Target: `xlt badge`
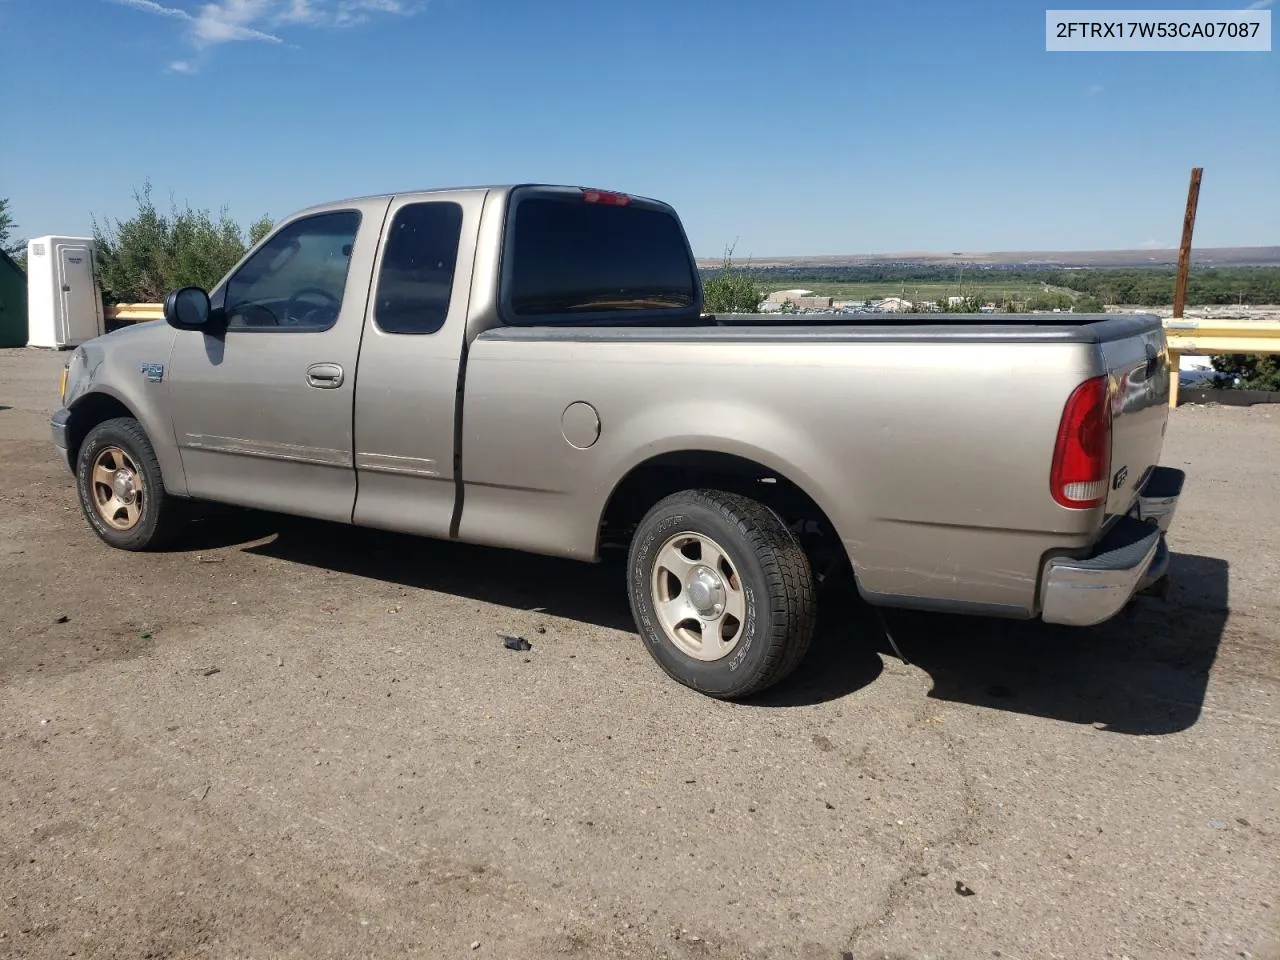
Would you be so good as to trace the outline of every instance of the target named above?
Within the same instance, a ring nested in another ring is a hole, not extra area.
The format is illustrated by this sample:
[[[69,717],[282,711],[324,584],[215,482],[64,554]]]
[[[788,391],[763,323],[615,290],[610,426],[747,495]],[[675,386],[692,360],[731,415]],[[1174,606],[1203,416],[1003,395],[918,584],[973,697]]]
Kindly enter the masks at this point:
[[[1113,478],[1112,484],[1112,488],[1117,490],[1121,488],[1127,478],[1128,472],[1127,465],[1121,467],[1116,473]]]

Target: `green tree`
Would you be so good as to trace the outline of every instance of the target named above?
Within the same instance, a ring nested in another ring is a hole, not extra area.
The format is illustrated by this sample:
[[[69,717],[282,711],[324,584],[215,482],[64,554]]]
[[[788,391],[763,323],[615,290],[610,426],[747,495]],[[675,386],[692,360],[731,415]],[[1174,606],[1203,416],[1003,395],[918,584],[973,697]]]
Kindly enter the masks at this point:
[[[709,313],[756,313],[766,295],[747,270],[735,266],[732,261],[733,246],[726,248],[722,266],[702,280],[704,303],[704,310]]]
[[[10,239],[11,235],[17,226],[9,210],[9,198],[0,198],[0,248],[25,267],[26,241],[21,239],[12,241]]]
[[[1246,389],[1272,391],[1280,391],[1280,356],[1268,355],[1217,355],[1210,358],[1213,367],[1216,372],[1241,377],[1240,387]],[[1229,381],[1225,377],[1217,382],[1222,385]]]
[[[249,228],[249,243],[251,247],[256,245],[270,233],[273,228],[273,223],[268,217],[263,216],[251,224]]]
[[[155,302],[161,300],[172,290],[186,285],[212,288],[272,226],[265,216],[252,223],[247,234],[223,209],[216,220],[208,211],[173,205],[168,216],[161,214],[151,198],[151,187],[148,181],[141,191],[135,191],[136,212],[126,221],[92,221],[93,235],[97,243],[100,280],[106,299],[113,302]]]

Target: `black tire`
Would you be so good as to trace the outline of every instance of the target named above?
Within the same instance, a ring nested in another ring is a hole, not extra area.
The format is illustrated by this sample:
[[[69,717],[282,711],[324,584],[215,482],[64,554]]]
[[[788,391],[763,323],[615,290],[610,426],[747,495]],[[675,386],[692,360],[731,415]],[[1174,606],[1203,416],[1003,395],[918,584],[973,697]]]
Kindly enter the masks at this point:
[[[89,431],[79,449],[76,460],[76,485],[82,514],[100,539],[115,548],[132,551],[155,550],[171,543],[182,528],[182,502],[166,493],[154,449],[141,425],[133,418],[121,417],[102,422]],[[141,497],[133,497],[139,514],[130,527],[123,529],[110,525],[100,512],[93,476],[96,461],[109,447],[122,451],[127,460],[124,466],[141,479]]]
[[[688,687],[719,699],[739,698],[765,690],[788,677],[804,657],[812,638],[816,616],[815,583],[809,560],[795,535],[769,507],[743,496],[715,490],[687,490],[668,496],[653,507],[638,526],[629,548],[627,578],[631,610],[640,634],[652,656],[668,675]],[[653,580],[660,553],[675,537],[686,533],[711,538],[722,550],[745,597],[745,618],[735,647],[719,660],[698,659],[681,649],[666,630],[655,607]]]

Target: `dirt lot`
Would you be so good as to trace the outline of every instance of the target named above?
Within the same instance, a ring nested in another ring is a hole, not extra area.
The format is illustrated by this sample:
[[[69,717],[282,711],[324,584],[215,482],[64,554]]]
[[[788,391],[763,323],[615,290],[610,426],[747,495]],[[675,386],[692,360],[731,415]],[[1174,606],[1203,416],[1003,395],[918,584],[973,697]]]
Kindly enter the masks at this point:
[[[70,476],[54,459],[47,432],[61,355],[0,350],[0,621],[0,957],[275,957],[1072,958],[1280,958],[1280,408],[1181,408],[1172,416],[1165,461],[1189,470],[1189,486],[1171,536],[1176,584],[1167,602],[1142,600],[1128,616],[1089,632],[891,612],[888,620],[910,664],[894,659],[873,616],[855,606],[826,609],[817,647],[786,687],[749,705],[714,702],[674,684],[650,661],[632,632],[619,571],[258,515],[216,516],[194,527],[190,542],[170,554],[130,555],[106,549],[80,519]],[[521,633],[534,643],[527,654],[504,650],[498,633]]]

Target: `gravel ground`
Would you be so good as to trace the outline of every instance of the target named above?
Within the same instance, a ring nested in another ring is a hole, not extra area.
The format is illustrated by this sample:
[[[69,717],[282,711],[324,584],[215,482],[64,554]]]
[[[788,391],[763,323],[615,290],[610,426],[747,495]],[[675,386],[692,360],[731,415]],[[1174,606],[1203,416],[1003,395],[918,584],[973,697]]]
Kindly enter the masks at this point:
[[[813,653],[786,687],[747,705],[718,703],[673,684],[649,659],[631,629],[620,571],[235,511],[213,514],[173,553],[134,555],[108,550],[80,518],[70,476],[54,459],[45,421],[55,402],[59,354],[0,350],[0,623],[0,957],[294,957],[1051,958],[1280,958],[1280,555],[1277,551],[1280,408],[1181,407],[1172,416],[1164,460],[1190,473],[1171,539],[1175,584],[1167,601],[1144,600],[1110,625],[1085,631],[890,612],[887,620],[909,663],[895,659],[874,616],[855,605],[827,607]],[[532,651],[504,650],[499,633],[529,637]]]

